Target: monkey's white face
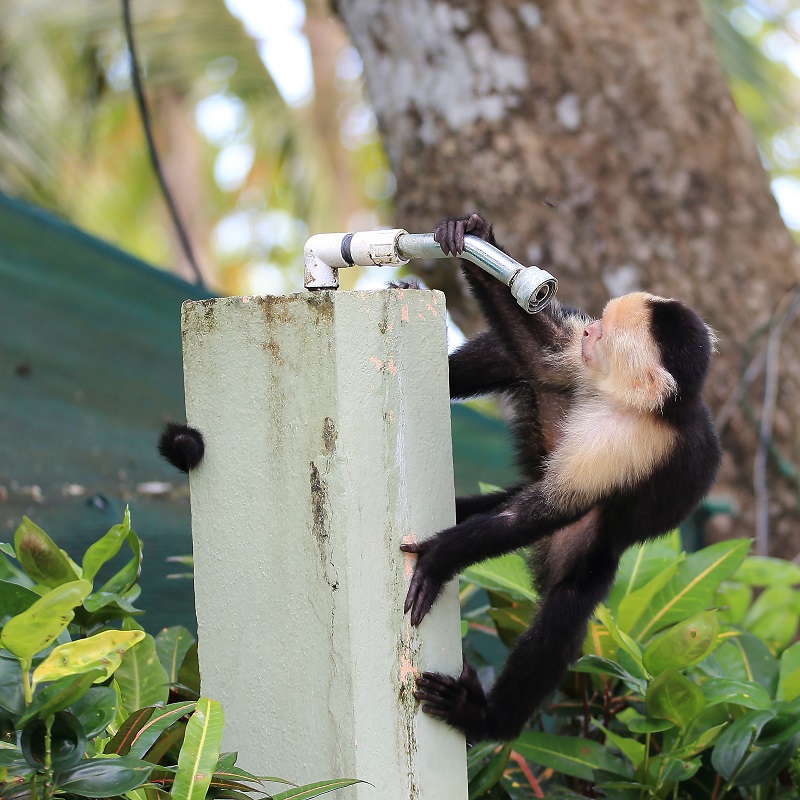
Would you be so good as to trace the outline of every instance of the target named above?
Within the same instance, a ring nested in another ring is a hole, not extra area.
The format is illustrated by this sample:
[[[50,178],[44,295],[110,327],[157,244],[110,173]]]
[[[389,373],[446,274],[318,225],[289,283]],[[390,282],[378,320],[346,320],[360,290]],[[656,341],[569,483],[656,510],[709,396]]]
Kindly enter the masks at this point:
[[[593,384],[616,402],[647,412],[658,409],[676,388],[674,380],[661,363],[659,349],[650,332],[650,302],[657,298],[645,293],[634,293],[609,301],[601,318],[585,326],[581,339],[582,361]]]

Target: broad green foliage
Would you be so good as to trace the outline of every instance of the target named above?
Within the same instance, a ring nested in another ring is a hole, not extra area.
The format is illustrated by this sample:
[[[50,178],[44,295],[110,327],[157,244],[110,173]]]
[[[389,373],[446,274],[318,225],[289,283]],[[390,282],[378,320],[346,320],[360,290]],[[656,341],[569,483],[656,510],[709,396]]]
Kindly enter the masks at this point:
[[[544,796],[574,796],[589,784],[610,798],[760,798],[797,797],[800,793],[786,781],[787,770],[800,778],[800,642],[793,644],[800,620],[800,568],[780,560],[748,556],[749,541],[724,541],[690,554],[681,552],[676,534],[661,541],[630,549],[624,557],[606,605],[599,606],[587,633],[582,654],[551,705],[541,710],[526,731],[510,745],[477,747],[470,757],[471,797],[510,798]],[[474,607],[477,588],[483,588],[489,603],[464,613],[469,626],[464,646],[471,658],[500,667],[503,652],[492,661],[480,639],[492,623],[500,640],[509,644],[527,627],[534,605],[529,585],[518,579],[519,555],[471,569],[464,577],[470,583],[463,593]],[[530,763],[527,771],[518,766],[520,757]]]
[[[142,550],[127,511],[122,522],[89,547],[79,567],[45,533],[28,519],[22,521],[11,545],[0,545],[0,704],[0,731],[17,734],[0,739],[0,798],[43,800],[66,794],[74,798],[100,798],[124,795],[129,800],[152,800],[159,797],[186,800],[225,797],[246,800],[247,793],[265,794],[273,783],[288,783],[280,779],[257,777],[235,766],[236,753],[219,754],[224,714],[218,702],[195,695],[190,687],[199,685],[195,642],[188,630],[178,627],[162,631],[155,640],[133,620],[140,613],[131,603],[138,595]],[[275,796],[283,798],[311,798],[357,782],[343,778],[294,788]],[[132,557],[96,590],[94,581],[127,543]]]

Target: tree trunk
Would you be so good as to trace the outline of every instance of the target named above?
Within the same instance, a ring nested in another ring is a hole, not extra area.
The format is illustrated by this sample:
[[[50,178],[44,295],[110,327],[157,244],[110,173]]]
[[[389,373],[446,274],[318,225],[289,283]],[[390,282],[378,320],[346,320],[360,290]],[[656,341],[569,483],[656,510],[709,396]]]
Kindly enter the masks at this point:
[[[605,2],[578,0],[467,2],[340,0],[337,8],[363,58],[368,89],[397,181],[397,224],[411,230],[430,230],[440,216],[478,210],[494,222],[497,237],[518,260],[543,266],[559,278],[561,299],[598,315],[609,296],[641,288],[661,295],[681,297],[700,311],[720,336],[707,395],[722,429],[726,458],[715,494],[735,497],[740,516],[711,521],[714,534],[753,536],[757,509],[770,508],[770,551],[792,557],[800,550],[796,479],[780,474],[774,458],[767,470],[768,493],[754,493],[754,466],[766,373],[779,375],[771,436],[787,471],[800,462],[800,349],[796,336],[784,336],[780,353],[765,359],[766,328],[778,308],[788,328],[792,313],[787,296],[800,280],[800,257],[774,202],[748,126],[736,111],[698,5],[694,0]],[[440,261],[419,271],[428,285],[446,290],[453,319],[469,334],[480,326],[476,309],[451,265]],[[735,402],[745,357],[756,358],[742,402]],[[776,329],[772,344],[778,345],[783,329]]]

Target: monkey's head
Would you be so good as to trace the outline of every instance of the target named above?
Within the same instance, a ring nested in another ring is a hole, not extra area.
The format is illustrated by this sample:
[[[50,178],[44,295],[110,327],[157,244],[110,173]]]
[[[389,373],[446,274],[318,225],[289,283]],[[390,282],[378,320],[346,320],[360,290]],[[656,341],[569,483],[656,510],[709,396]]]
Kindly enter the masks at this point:
[[[611,300],[606,306],[602,318],[587,325],[582,332],[581,355],[591,383],[620,403],[647,412],[660,410],[672,398],[687,402],[700,395],[707,372],[714,341],[713,333],[694,311],[679,301],[639,292]]]

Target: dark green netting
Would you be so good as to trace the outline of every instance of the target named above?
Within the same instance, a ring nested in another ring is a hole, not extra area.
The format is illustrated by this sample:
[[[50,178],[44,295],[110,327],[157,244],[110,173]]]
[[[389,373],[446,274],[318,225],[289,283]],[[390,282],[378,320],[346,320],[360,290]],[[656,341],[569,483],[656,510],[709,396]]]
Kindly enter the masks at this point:
[[[25,513],[78,560],[88,544],[121,519],[126,504],[130,505],[135,529],[145,543],[141,607],[147,609],[147,628],[179,622],[194,624],[192,582],[166,579],[166,573],[178,571],[164,559],[191,551],[187,482],[156,456],[155,440],[164,420],[184,418],[180,342],[180,303],[187,298],[205,298],[211,295],[143,263],[37,209],[0,195],[0,487],[0,539],[8,539]],[[174,489],[166,494],[152,494],[152,482],[171,483]]]
[[[40,210],[0,195],[0,540],[9,540],[24,513],[47,531],[77,561],[90,543],[121,519],[126,504],[130,505],[134,528],[144,542],[143,592],[138,606],[148,611],[143,621],[149,630],[179,622],[194,628],[193,587],[189,580],[166,580],[166,575],[181,569],[165,559],[191,553],[187,480],[158,458],[154,444],[165,419],[184,419],[180,335],[180,303],[186,299],[208,298],[210,294],[147,265]],[[478,480],[503,485],[515,481],[504,424],[462,406],[453,407],[453,425],[457,488],[460,493],[476,493]],[[152,493],[157,483],[170,483],[173,489],[165,493]]]

